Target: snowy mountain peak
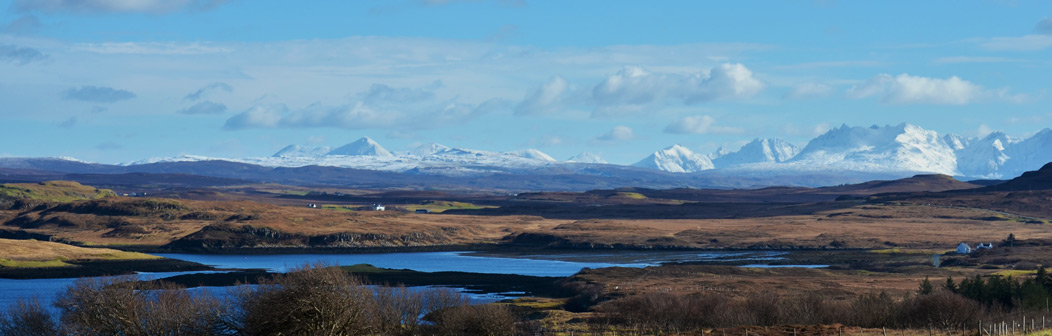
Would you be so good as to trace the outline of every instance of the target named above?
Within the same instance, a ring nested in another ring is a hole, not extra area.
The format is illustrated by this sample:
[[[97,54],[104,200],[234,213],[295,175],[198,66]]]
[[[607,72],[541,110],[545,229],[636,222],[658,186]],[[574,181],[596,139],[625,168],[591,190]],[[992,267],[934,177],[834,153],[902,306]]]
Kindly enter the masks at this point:
[[[784,162],[793,158],[800,152],[800,148],[784,140],[777,138],[763,139],[757,138],[745,145],[736,152],[729,152],[717,153],[717,157],[711,160],[716,167],[723,168],[737,165],[757,163],[777,163]]]
[[[603,164],[607,164],[608,162],[604,160],[598,155],[592,153],[586,152],[581,153],[569,158],[566,162],[582,163]]]
[[[956,151],[960,150],[968,146],[971,141],[971,139],[963,137],[959,135],[955,134],[948,134],[943,137],[943,139],[947,144],[952,149]]]
[[[547,154],[535,149],[528,149],[516,151],[506,153],[512,155],[513,155],[525,158],[538,160],[543,161],[553,162],[558,161]]]
[[[649,168],[672,172],[686,173],[714,169],[713,163],[707,156],[699,155],[688,149],[677,144],[667,148],[657,151],[646,158],[634,164],[634,166]]]
[[[395,156],[369,137],[363,137],[358,140],[335,149],[325,155],[367,156],[386,157]]]
[[[450,147],[436,143],[427,143],[416,147],[409,152],[410,154],[420,156],[426,156],[448,151],[451,149]]]
[[[859,171],[901,171],[934,173],[958,176],[956,155],[953,149],[936,132],[927,130],[915,125],[904,123],[893,126],[849,127],[845,125],[830,131],[814,139],[789,162],[799,165],[822,166]]]
[[[271,157],[301,157],[318,158],[324,156],[333,149],[327,146],[314,147],[295,145],[288,145],[277,152]]]

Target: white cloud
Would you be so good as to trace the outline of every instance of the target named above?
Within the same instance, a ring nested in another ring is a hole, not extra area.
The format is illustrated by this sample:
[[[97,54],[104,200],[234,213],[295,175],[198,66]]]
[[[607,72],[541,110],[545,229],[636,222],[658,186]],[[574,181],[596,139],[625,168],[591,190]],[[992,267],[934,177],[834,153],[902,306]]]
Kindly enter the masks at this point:
[[[927,104],[960,105],[972,103],[985,98],[994,96],[995,92],[987,90],[980,86],[955,76],[943,79],[902,74],[894,77],[887,74],[880,74],[861,84],[850,88],[846,93],[847,97],[857,99],[875,96],[879,96],[882,103],[889,104]]]
[[[985,124],[981,124],[978,128],[976,133],[979,138],[985,137],[995,131],[995,130]]]
[[[629,127],[625,126],[615,126],[608,132],[598,136],[593,139],[593,143],[603,144],[607,144],[635,139],[636,137],[633,130]]]
[[[753,77],[753,72],[741,64],[733,64],[725,63],[710,70],[708,76],[704,77],[696,75],[689,78],[689,82],[694,85],[687,86],[686,103],[692,103],[712,100],[733,99],[740,99],[752,97],[764,89],[764,84]]]
[[[739,134],[744,133],[744,128],[739,127],[715,126],[716,120],[710,116],[706,115],[700,115],[696,116],[688,116],[670,124],[664,130],[665,133],[681,134]]]
[[[168,13],[180,10],[208,10],[216,7],[226,2],[226,0],[16,0],[12,6],[16,10],[23,11],[62,12],[85,13],[151,13],[155,14]]]
[[[314,103],[300,110],[289,111],[281,105],[282,109],[256,107],[230,118],[224,128],[231,130],[247,128],[302,127],[329,127],[347,129],[389,128],[396,129],[414,129],[431,128],[465,120],[479,114],[488,113],[497,109],[505,109],[507,104],[499,99],[492,99],[477,105],[456,102],[456,99],[446,100],[436,98],[434,91],[442,86],[440,81],[420,88],[396,88],[381,84],[373,84],[368,90],[358,93],[342,104],[332,105],[320,103]]]
[[[287,107],[281,104],[266,104],[264,105],[256,105],[228,119],[223,128],[229,130],[235,130],[251,128],[272,128],[277,127],[283,116],[288,111]]]
[[[724,63],[705,72],[687,72],[661,73],[651,72],[639,67],[626,67],[603,80],[592,89],[591,100],[596,106],[593,117],[605,117],[626,114],[641,111],[650,105],[676,103],[691,105],[714,100],[729,100],[750,98],[764,89],[765,85],[753,76],[753,72],[741,64]]]
[[[1052,47],[1052,35],[1041,35],[1035,34],[1033,35],[1027,35],[1019,37],[999,37],[991,38],[980,43],[979,46],[985,49],[997,51],[1040,51]]]
[[[648,104],[669,94],[681,79],[673,75],[651,73],[639,67],[626,67],[607,78],[593,88],[592,97],[598,105],[620,105],[624,104],[637,105]]]
[[[793,88],[784,95],[783,98],[788,99],[808,99],[824,97],[830,95],[834,89],[830,86],[825,84],[808,82],[806,83],[799,83],[793,86]]]
[[[551,115],[561,113],[568,109],[572,87],[562,78],[557,76],[550,79],[545,83],[534,89],[525,96],[515,108],[515,114],[522,115]]]

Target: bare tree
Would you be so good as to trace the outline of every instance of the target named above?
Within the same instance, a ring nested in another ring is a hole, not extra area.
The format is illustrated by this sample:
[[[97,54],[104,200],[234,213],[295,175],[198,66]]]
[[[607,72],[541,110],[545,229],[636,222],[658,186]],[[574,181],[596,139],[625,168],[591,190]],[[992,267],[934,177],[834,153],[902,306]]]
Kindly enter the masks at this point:
[[[376,289],[376,308],[375,319],[377,323],[378,333],[384,335],[412,335],[420,324],[420,315],[423,310],[423,301],[422,294],[413,291],[403,286],[395,287],[380,287]]]
[[[97,335],[101,334],[120,335],[210,335],[223,333],[219,323],[224,310],[219,301],[209,295],[193,296],[183,289],[170,284],[164,284],[144,288],[133,275],[120,277],[88,278],[79,279],[57,298],[55,304],[62,312],[61,319],[65,333],[73,335]]]
[[[498,336],[507,336],[514,335],[516,331],[515,326],[516,318],[507,307],[496,304],[470,305],[450,308],[437,312],[436,325],[440,335],[458,336],[463,335]]]
[[[59,335],[58,327],[55,323],[50,313],[42,307],[36,299],[30,300],[20,300],[15,304],[11,305],[7,310],[0,318],[0,336],[46,336]]]
[[[331,267],[321,264],[300,267],[288,273],[277,275],[271,280],[249,289],[242,291],[240,299],[242,312],[241,331],[248,335],[356,335],[373,334],[376,330],[376,324],[373,318],[375,303],[374,293],[354,277],[337,267]]]

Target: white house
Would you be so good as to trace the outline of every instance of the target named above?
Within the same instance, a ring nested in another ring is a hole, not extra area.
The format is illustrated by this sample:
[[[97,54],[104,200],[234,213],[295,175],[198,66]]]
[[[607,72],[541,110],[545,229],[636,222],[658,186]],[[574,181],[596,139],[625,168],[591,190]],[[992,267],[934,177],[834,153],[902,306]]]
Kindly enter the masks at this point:
[[[375,205],[374,206],[374,210],[377,211],[385,211],[385,206],[381,204],[377,204]]]
[[[958,246],[956,250],[957,254],[968,254],[972,252],[972,248],[965,242],[961,242]]]

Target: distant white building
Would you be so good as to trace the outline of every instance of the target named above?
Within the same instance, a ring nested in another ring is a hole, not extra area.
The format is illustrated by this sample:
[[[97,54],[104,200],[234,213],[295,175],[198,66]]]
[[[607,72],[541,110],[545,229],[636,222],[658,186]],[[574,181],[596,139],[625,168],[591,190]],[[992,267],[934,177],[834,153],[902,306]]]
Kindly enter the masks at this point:
[[[308,206],[306,207],[311,208],[318,208],[317,204],[315,203],[310,203],[306,205]]]
[[[377,204],[375,205],[374,206],[374,210],[377,211],[385,211],[385,206],[381,204]]]
[[[957,247],[956,252],[959,254],[968,254],[972,252],[974,250],[965,242],[961,242]]]
[[[984,249],[991,249],[993,248],[993,244],[991,243],[979,243],[975,249],[975,250]]]

